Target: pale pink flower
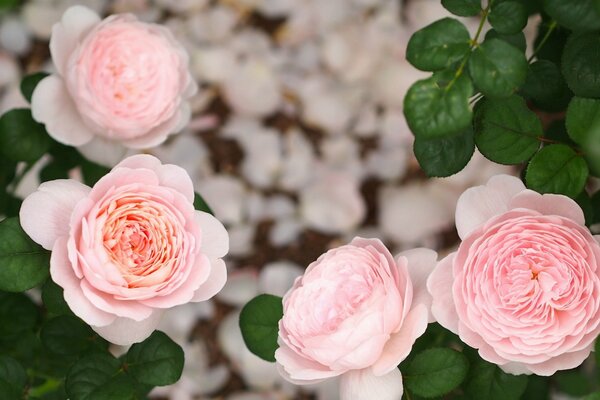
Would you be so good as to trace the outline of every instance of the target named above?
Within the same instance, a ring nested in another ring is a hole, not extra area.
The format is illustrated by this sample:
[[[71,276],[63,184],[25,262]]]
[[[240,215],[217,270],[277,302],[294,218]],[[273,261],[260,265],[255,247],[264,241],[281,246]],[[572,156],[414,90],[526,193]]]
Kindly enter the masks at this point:
[[[426,279],[436,263],[437,255],[433,250],[417,249],[402,253],[395,259],[379,239],[355,238],[350,244],[329,251],[309,266],[303,276],[299,277],[283,299],[284,314],[279,324],[279,348],[275,354],[281,374],[294,384],[313,384],[329,378],[340,376],[340,395],[342,400],[399,400],[403,392],[402,379],[398,364],[407,357],[415,340],[425,332],[429,319],[428,310],[431,299],[425,287]]]
[[[35,89],[32,99],[32,111],[34,119],[45,124],[48,132],[56,140],[67,145],[80,146],[88,143],[94,139],[115,142],[130,148],[148,148],[162,143],[168,135],[180,131],[189,121],[191,112],[187,99],[196,92],[197,87],[188,70],[188,55],[167,28],[154,24],[140,22],[131,14],[117,14],[102,20],[91,10],[82,6],[73,6],[64,13],[60,22],[54,25],[50,42],[50,51],[57,72],[43,79]]]
[[[228,235],[222,224],[208,213],[197,211],[193,208],[194,190],[190,178],[182,168],[168,164],[163,165],[154,156],[137,155],[125,159],[91,188],[73,180],[56,180],[43,183],[36,191],[25,199],[20,211],[21,225],[27,234],[46,249],[52,250],[50,269],[52,280],[64,289],[64,297],[71,310],[104,338],[116,344],[124,345],[143,340],[155,329],[164,310],[182,304],[207,300],[213,296],[224,286],[227,273],[222,257],[228,252]]]
[[[600,331],[600,246],[584,224],[584,214],[576,202],[562,195],[547,194],[543,195],[527,189],[519,179],[504,174],[490,178],[488,185],[469,188],[459,199],[456,212],[456,226],[462,241],[457,251],[440,261],[428,281],[428,288],[433,297],[432,313],[441,325],[458,334],[465,343],[478,350],[483,359],[499,365],[504,371],[516,374],[528,373],[549,376],[557,371],[577,367],[587,358]]]

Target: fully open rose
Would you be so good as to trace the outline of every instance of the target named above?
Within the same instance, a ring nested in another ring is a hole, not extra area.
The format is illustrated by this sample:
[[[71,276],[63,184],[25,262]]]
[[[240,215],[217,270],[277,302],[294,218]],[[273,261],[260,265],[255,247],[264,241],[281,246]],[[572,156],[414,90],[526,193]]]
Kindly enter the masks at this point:
[[[139,22],[134,15],[126,14],[114,15],[102,20],[93,11],[81,6],[75,6],[67,9],[60,22],[53,27],[50,43],[50,49],[56,72],[42,80],[34,91],[32,99],[32,112],[35,119],[45,124],[50,135],[58,141],[67,145],[80,146],[88,144],[95,138],[99,145],[109,142],[118,143],[130,148],[145,148],[155,146],[164,141],[168,135],[182,129],[190,119],[190,109],[187,99],[195,93],[197,87],[188,71],[188,55],[167,28],[159,25]]]
[[[542,195],[526,189],[519,179],[504,175],[491,178],[487,185],[469,189],[460,197],[456,212],[456,225],[462,241],[457,251],[442,260],[428,279],[428,288],[433,297],[432,312],[440,324],[458,334],[463,341],[478,350],[482,358],[497,364],[507,372],[552,375],[558,370],[574,368],[587,358],[600,331],[600,246],[584,225],[584,214],[576,202],[564,196],[548,194]]]
[[[38,190],[24,200],[20,213],[22,227],[32,239],[47,249],[52,249],[50,270],[52,279],[64,289],[64,298],[74,313],[94,328],[102,336],[115,344],[128,344],[145,339],[156,328],[163,310],[192,301],[204,301],[216,294],[226,282],[226,267],[221,258],[228,252],[228,235],[222,224],[208,213],[197,211],[193,208],[194,192],[192,183],[185,170],[174,165],[162,164],[154,157],[147,155],[137,155],[124,160],[91,188],[73,180],[56,180],[43,183]]]
[[[301,384],[315,383],[325,379],[340,376],[340,395],[342,400],[400,400],[403,392],[402,379],[398,364],[407,357],[415,340],[425,332],[429,319],[428,310],[431,299],[425,287],[426,279],[436,263],[437,255],[433,250],[417,249],[402,253],[395,260],[380,240],[356,238],[350,244],[329,251],[308,267],[304,275],[298,278],[283,300],[284,314],[279,325],[279,347],[275,355],[282,375],[292,383]]]

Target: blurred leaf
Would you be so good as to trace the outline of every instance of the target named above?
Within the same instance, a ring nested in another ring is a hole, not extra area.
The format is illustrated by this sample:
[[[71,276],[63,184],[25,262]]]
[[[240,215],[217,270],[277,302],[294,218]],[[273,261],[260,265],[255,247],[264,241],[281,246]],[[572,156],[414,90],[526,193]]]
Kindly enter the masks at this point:
[[[50,75],[45,72],[38,72],[36,73],[30,74],[24,77],[21,82],[20,87],[21,92],[27,101],[31,103],[31,98],[34,90],[41,80]]]
[[[254,298],[243,307],[240,315],[239,324],[244,341],[249,350],[259,357],[267,361],[274,362],[275,360],[274,354],[278,346],[277,342],[278,334],[278,324],[283,315],[282,298],[277,296],[263,294]]]
[[[525,36],[523,32],[519,32],[514,34],[502,34],[494,29],[491,29],[486,33],[485,40],[492,39],[497,39],[505,41],[507,43],[512,45],[524,53],[527,45],[526,41]]]
[[[481,0],[442,0],[442,6],[455,15],[466,17],[475,16],[481,12]]]
[[[597,67],[600,63],[600,32],[572,34],[565,45],[562,60],[562,72],[569,87],[576,96],[596,98],[600,97],[600,71]],[[597,20],[600,21],[600,16]]]
[[[571,148],[562,144],[554,144],[542,148],[532,159],[527,168],[525,179],[528,187],[541,193],[553,193],[562,194],[570,197],[575,198],[580,194],[584,187],[589,173],[587,164],[584,159]]]
[[[540,144],[539,139],[543,134],[541,122],[534,112],[528,109],[524,101],[521,97],[514,95],[505,99],[487,99],[478,107],[474,125],[475,129],[475,143],[482,154],[490,160],[503,164],[517,164],[528,160],[538,149]]]
[[[5,355],[0,355],[0,392],[3,400],[20,400],[24,397],[22,395],[27,379],[26,372],[19,362]]]
[[[68,315],[63,315],[47,320],[42,326],[40,337],[43,345],[53,353],[66,356],[76,355],[87,350],[92,346],[95,334],[91,328],[78,318]]]
[[[571,371],[559,371],[554,374],[553,378],[557,384],[559,391],[574,397],[580,397],[589,393],[592,389],[591,385],[586,376],[580,370],[573,370]]]
[[[484,41],[481,45],[474,50],[468,62],[469,70],[474,83],[479,90],[485,95],[491,97],[507,97],[514,93],[526,80],[528,64],[524,54],[515,47],[499,39],[490,39]]]
[[[498,366],[480,359],[472,362],[468,377],[464,387],[465,392],[470,399],[477,400],[481,399],[492,400],[519,400],[527,387],[528,380],[526,375],[514,375],[503,372]]]
[[[41,182],[44,182],[52,180],[61,179],[67,179],[69,178],[68,174],[68,170],[64,169],[62,164],[53,160],[44,166],[40,172],[39,177]]]
[[[199,211],[203,211],[208,213],[214,216],[214,213],[210,207],[199,193],[195,192],[194,203],[194,208]]]
[[[419,137],[415,138],[414,145],[414,153],[421,167],[429,177],[446,177],[454,174],[462,170],[467,164],[473,155],[475,146],[474,142],[473,129],[470,127],[463,132],[449,136],[428,139]]]
[[[600,100],[596,99],[590,99],[578,97],[574,97],[568,107],[566,117],[566,126],[568,134],[573,141],[579,144],[587,147],[592,141],[596,141],[599,137],[595,131],[600,121]]]
[[[161,331],[154,331],[152,335],[140,343],[134,344],[129,350],[125,359],[127,370],[137,381],[143,384],[157,386],[163,386],[172,384],[178,381],[181,375],[184,364],[184,353],[181,347]]]
[[[30,109],[14,109],[9,111],[0,117],[0,150],[4,156],[14,161],[25,161],[31,163],[36,161],[47,152],[50,147],[52,142],[43,125],[33,120]]]
[[[578,0],[574,1],[556,0],[544,0],[544,11],[560,24],[571,30],[593,30],[600,29],[600,15],[597,11],[594,5],[594,0]]]
[[[421,70],[426,71],[435,71],[445,69],[461,59],[470,51],[470,38],[469,33],[465,26],[457,20],[452,18],[444,18],[433,23],[418,31],[410,38],[406,52],[406,58],[412,65]]]
[[[516,1],[504,1],[493,5],[490,13],[488,19],[493,28],[497,30],[499,33],[508,34],[515,34],[521,32],[527,23],[528,16],[526,8],[520,3]]]
[[[469,363],[466,357],[458,351],[447,348],[433,348],[424,351],[415,356],[403,373],[403,380],[406,387],[412,392],[419,396],[429,398],[441,396],[453,390],[461,384],[467,375],[469,368]]]
[[[0,222],[0,290],[15,292],[21,292],[30,289],[43,283],[49,277],[49,268],[50,252],[44,249],[36,243],[31,240],[21,227],[17,217],[11,217]]]
[[[21,293],[14,293],[0,292],[0,339],[13,340],[17,338],[25,332],[35,329],[38,318],[38,312],[37,308],[30,298]]]
[[[89,186],[94,186],[97,182],[99,180],[110,171],[110,169],[87,160],[83,160],[81,163],[81,169],[84,179],[85,184]]]
[[[523,395],[522,394],[522,399],[533,400],[550,400],[550,382],[548,377],[542,377],[534,375],[530,375],[528,379],[528,383],[525,391]]]
[[[61,287],[56,284],[50,279],[48,279],[42,288],[42,300],[49,314],[53,316],[62,315],[72,315],[72,312],[67,304],[64,299],[62,286]]]
[[[546,111],[555,112],[561,111],[565,109],[573,95],[564,80],[558,66],[550,61],[546,60],[539,60],[529,65],[527,76],[525,83],[522,87],[522,94],[527,98],[532,100],[536,107]]]
[[[70,400],[130,400],[137,399],[135,389],[135,385],[131,378],[123,372],[119,361],[109,354],[95,353],[96,354],[85,355],[76,362],[70,370],[66,379],[65,388]]]
[[[585,219],[586,225],[589,226],[594,223],[595,216],[594,207],[591,198],[588,193],[584,190],[580,195],[575,198],[575,202],[576,201],[583,211]]]

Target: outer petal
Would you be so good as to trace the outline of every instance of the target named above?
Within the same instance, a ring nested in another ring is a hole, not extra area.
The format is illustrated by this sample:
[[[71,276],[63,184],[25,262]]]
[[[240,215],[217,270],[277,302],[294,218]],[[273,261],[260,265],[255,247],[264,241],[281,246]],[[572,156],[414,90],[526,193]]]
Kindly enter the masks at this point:
[[[580,206],[573,200],[563,195],[547,194],[543,195],[531,190],[525,190],[514,197],[510,203],[510,208],[523,208],[532,209],[540,212],[545,215],[559,215],[570,219],[581,225],[585,225],[585,219],[584,214]]]
[[[89,160],[107,167],[112,167],[120,161],[127,153],[128,149],[119,143],[96,135],[91,141],[77,148],[77,150]]]
[[[491,178],[486,185],[473,187],[465,191],[460,197],[457,203],[456,212],[456,225],[459,236],[463,239],[472,231],[492,217],[508,210],[511,199],[517,194],[526,188],[518,178],[507,175],[498,175]]]
[[[80,285],[80,281],[74,274],[67,252],[67,238],[61,237],[56,242],[52,250],[50,262],[50,272],[53,281],[64,289],[64,298],[72,311],[88,324],[100,326],[111,324],[116,317],[97,308],[86,298],[81,289]]]
[[[151,335],[158,325],[163,313],[161,310],[155,310],[150,317],[140,322],[125,318],[119,317],[114,322],[109,325],[100,327],[91,325],[92,329],[109,342],[119,345],[128,345],[142,341]]]
[[[432,304],[431,311],[434,317],[441,325],[455,333],[458,333],[458,315],[455,306],[452,290],[454,278],[453,275],[453,263],[456,252],[447,256],[438,263],[436,267],[427,280],[427,288],[432,297]]]
[[[46,128],[51,137],[64,144],[74,146],[80,146],[90,141],[94,137],[94,133],[85,124],[81,118],[72,100],[62,79],[55,75],[50,75],[42,80],[36,87],[33,93],[31,103],[32,116],[37,121],[45,124]]]
[[[551,376],[559,370],[564,370],[574,368],[582,364],[584,360],[588,357],[592,349],[592,345],[587,348],[576,352],[565,353],[539,364],[530,364],[524,366],[532,373],[542,376]],[[502,364],[500,367],[503,368]]]
[[[52,249],[57,238],[61,236],[68,236],[70,216],[77,202],[88,195],[91,188],[74,180],[61,179],[42,183],[37,190],[25,199],[20,210],[20,223],[26,233],[36,242],[48,250]]]
[[[224,257],[227,253],[229,249],[229,236],[223,224],[210,214],[202,211],[195,211],[196,223],[200,226],[202,234],[201,239],[201,252],[212,259],[216,259]]]
[[[195,292],[191,301],[198,302],[208,300],[218,293],[225,285],[227,278],[227,270],[224,261],[220,259],[210,260],[211,266],[210,274],[206,280]]]
[[[50,50],[53,61],[59,73],[63,76],[69,58],[78,45],[89,31],[100,21],[100,17],[90,9],[83,6],[78,5],[69,8],[63,15],[61,21],[53,26],[50,44]]]
[[[399,369],[395,368],[387,374],[382,376],[376,376],[368,369],[348,371],[340,377],[340,400],[401,400],[403,393],[402,377]]]
[[[382,376],[387,374],[397,368],[398,364],[406,358],[410,352],[415,341],[419,337],[425,332],[428,323],[427,320],[428,311],[426,306],[422,304],[417,304],[409,313],[405,319],[399,332],[393,335],[386,344],[383,350],[380,358],[372,367],[372,371],[375,376]]]
[[[400,253],[399,256],[403,256],[407,258],[408,262],[408,270],[413,286],[413,294],[412,305],[423,304],[427,307],[428,318],[428,322],[435,322],[430,310],[432,302],[432,298],[427,289],[427,280],[437,264],[437,252],[430,249],[422,248],[416,248]]]
[[[275,357],[279,366],[281,366],[280,371],[281,375],[287,380],[298,385],[302,385],[316,383],[325,379],[337,376],[345,371],[334,371],[316,362],[303,357],[297,354],[292,350],[280,338],[279,343],[279,347],[275,353]]]
[[[170,134],[178,133],[178,129],[182,124],[181,119],[186,116],[181,114],[185,110],[178,110],[174,116],[155,128],[145,135],[131,139],[122,141],[124,145],[130,148],[137,149],[141,149],[155,147],[164,142]],[[186,123],[189,122],[189,117]]]

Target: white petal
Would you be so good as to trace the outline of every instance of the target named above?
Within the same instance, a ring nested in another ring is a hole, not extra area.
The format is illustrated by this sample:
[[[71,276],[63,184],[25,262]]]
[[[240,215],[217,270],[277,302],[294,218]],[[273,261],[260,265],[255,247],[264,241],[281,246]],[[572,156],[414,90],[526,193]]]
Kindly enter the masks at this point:
[[[455,217],[457,230],[460,237],[464,239],[468,234],[491,218],[507,211],[512,198],[526,188],[518,178],[507,175],[498,175],[491,178],[486,185],[469,188],[460,197],[457,204]]]
[[[36,87],[33,93],[31,103],[32,116],[37,121],[45,124],[46,128],[51,137],[64,144],[74,146],[80,146],[88,142],[94,137],[94,133],[85,125],[76,108],[61,78],[55,75],[50,75],[42,80]]]
[[[436,320],[445,328],[455,333],[458,333],[458,320],[459,320],[454,302],[452,291],[453,281],[453,261],[456,253],[452,253],[440,261],[428,279],[427,284],[427,288],[432,297],[432,301],[431,312]]]
[[[135,321],[131,319],[122,317],[116,318],[114,322],[109,325],[100,327],[98,326],[91,326],[93,330],[97,332],[103,338],[112,343],[119,345],[128,345],[142,341],[149,337],[159,324],[163,312],[160,310],[155,310],[151,316],[142,321]]]
[[[212,259],[220,258],[226,255],[229,249],[229,236],[223,224],[210,214],[202,211],[196,211],[196,220],[200,227],[202,232],[201,241],[201,252]]]
[[[119,161],[121,161],[126,154],[128,149],[119,143],[96,135],[91,141],[81,146],[77,147],[77,150],[87,159],[102,166],[111,167],[115,166]]]
[[[428,322],[434,322],[435,320],[430,311],[432,300],[431,296],[427,290],[426,283],[429,276],[437,265],[437,252],[424,248],[417,248],[400,253],[399,256],[403,256],[407,258],[408,262],[408,270],[413,286],[413,297],[412,301],[413,307],[417,304],[424,304],[428,310]]]
[[[342,375],[340,381],[340,400],[401,400],[403,391],[402,377],[399,368],[394,368],[391,372],[382,376],[375,376],[370,369],[356,370],[350,371]]]
[[[69,223],[71,214],[77,202],[87,196],[91,188],[74,180],[61,179],[43,183],[39,186],[38,190],[27,197],[22,204],[20,211],[20,223],[26,233],[36,242],[46,249],[51,250],[57,238],[61,236],[67,236],[69,232]]]

